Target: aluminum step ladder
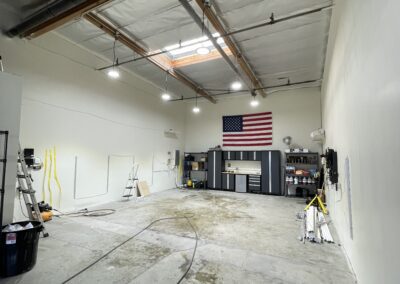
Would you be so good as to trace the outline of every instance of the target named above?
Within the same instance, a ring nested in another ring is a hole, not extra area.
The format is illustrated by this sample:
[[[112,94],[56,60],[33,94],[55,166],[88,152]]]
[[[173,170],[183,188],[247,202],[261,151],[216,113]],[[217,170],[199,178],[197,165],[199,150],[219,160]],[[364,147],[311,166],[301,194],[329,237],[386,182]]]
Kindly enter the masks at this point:
[[[139,165],[136,165],[134,164],[129,174],[127,183],[126,184],[122,197],[127,199],[127,200],[131,199],[129,198],[134,196],[134,193],[133,195],[134,191],[136,195],[135,196],[137,196],[138,183],[139,181],[137,174],[138,173]]]
[[[33,180],[27,166],[24,158],[24,154],[19,145],[18,157],[17,172],[17,180],[18,184],[17,188],[20,195],[22,194],[27,210],[28,215],[30,220],[39,221],[43,227],[42,233],[44,238],[49,236],[46,230],[44,224],[38,204],[35,195],[35,191],[33,188],[32,182]]]

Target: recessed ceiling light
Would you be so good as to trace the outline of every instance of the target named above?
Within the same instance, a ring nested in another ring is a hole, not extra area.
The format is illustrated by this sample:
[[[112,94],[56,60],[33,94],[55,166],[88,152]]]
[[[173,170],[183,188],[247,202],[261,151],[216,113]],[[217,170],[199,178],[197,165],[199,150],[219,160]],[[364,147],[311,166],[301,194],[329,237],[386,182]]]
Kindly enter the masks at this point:
[[[161,98],[165,101],[166,101],[170,100],[171,96],[167,93],[163,93],[161,96]]]
[[[199,113],[200,112],[200,108],[196,106],[191,110],[195,113]]]
[[[108,74],[109,77],[114,79],[119,78],[120,74],[119,74],[118,70],[112,69],[110,70],[109,70],[107,74]]]
[[[242,87],[242,83],[238,81],[236,81],[231,84],[231,88],[234,90],[240,90]]]
[[[200,55],[206,55],[210,53],[210,52],[209,48],[202,46],[198,48],[197,48],[196,52]]]

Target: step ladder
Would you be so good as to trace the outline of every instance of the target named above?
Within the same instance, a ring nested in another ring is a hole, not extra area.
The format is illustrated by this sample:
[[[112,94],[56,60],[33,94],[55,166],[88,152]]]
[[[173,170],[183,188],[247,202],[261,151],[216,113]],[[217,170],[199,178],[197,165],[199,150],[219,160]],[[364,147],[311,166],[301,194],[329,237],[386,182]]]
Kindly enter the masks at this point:
[[[127,200],[131,199],[129,198],[133,196],[134,191],[136,195],[134,196],[137,196],[138,182],[139,182],[137,174],[138,173],[139,165],[136,165],[134,164],[128,176],[128,180],[124,189],[122,197],[127,199]]]
[[[49,236],[46,230],[44,224],[38,204],[35,195],[35,191],[32,184],[33,180],[26,164],[23,151],[19,145],[18,157],[17,172],[17,180],[18,184],[17,189],[20,195],[22,194],[27,210],[28,215],[30,220],[39,221],[43,227],[42,233],[44,238]]]

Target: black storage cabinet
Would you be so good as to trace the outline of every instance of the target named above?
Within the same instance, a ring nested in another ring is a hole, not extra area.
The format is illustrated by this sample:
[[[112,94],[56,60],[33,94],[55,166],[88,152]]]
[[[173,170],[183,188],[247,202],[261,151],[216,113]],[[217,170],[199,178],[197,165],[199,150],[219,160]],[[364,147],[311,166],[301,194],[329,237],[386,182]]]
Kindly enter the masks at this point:
[[[223,160],[236,160],[236,151],[223,151]]]
[[[257,193],[261,193],[261,176],[259,175],[248,175],[248,192]]]
[[[208,154],[208,165],[207,178],[208,188],[213,189],[221,189],[222,187],[222,151],[209,151]]]
[[[222,188],[223,190],[234,191],[235,189],[235,176],[234,174],[222,173]]]
[[[261,170],[261,189],[262,193],[266,194],[277,195],[281,195],[281,175],[280,171],[281,167],[281,155],[280,151],[262,151]]]
[[[253,161],[261,161],[262,157],[262,152],[260,151],[247,151],[247,154],[246,155],[248,160]]]
[[[238,160],[248,160],[248,151],[236,151],[235,156],[237,161]]]

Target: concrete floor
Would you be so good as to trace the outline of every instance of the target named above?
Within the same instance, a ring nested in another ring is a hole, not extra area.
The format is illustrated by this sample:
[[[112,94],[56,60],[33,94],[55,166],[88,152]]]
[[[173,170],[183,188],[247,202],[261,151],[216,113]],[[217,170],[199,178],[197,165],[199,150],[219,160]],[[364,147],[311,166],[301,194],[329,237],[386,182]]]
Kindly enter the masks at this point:
[[[115,214],[98,218],[80,217],[65,217],[57,218],[46,224],[50,237],[40,240],[37,266],[31,271],[22,275],[0,280],[1,283],[61,283],[117,245],[139,231],[157,218],[195,214],[190,220],[197,230],[200,238],[197,251],[192,268],[182,283],[356,283],[339,244],[304,244],[297,239],[300,231],[300,221],[296,220],[296,213],[301,212],[305,205],[303,200],[281,197],[213,191],[170,190],[143,198],[139,201],[119,202],[111,203],[101,208],[114,208],[118,210]],[[107,256],[88,270],[68,283],[176,283],[186,269],[190,261],[195,243],[193,231],[185,219],[160,221],[159,222]]]

